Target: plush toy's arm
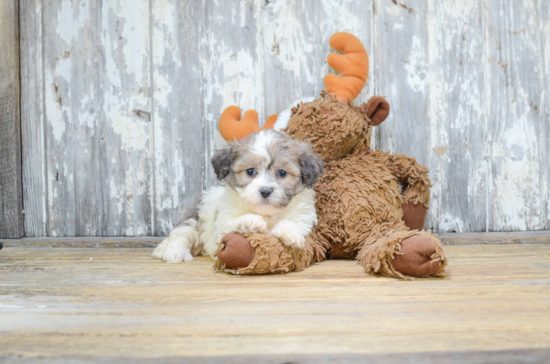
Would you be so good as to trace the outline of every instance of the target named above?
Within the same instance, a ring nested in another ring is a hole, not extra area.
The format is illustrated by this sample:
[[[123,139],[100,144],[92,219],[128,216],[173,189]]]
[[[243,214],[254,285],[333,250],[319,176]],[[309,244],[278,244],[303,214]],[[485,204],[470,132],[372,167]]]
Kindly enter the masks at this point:
[[[402,154],[390,154],[388,160],[388,166],[394,175],[403,186],[402,193],[404,197],[404,204],[411,203],[415,205],[419,204],[425,207],[426,209],[429,208],[430,198],[430,191],[431,183],[428,177],[428,169],[416,162],[416,159]]]
[[[218,259],[215,265],[215,269],[238,274],[253,274],[286,273],[294,271],[301,271],[308,267],[311,263],[325,259],[326,248],[320,244],[315,242],[310,236],[306,236],[304,248],[298,249],[289,246],[285,244],[278,238],[270,234],[247,234],[243,235],[236,233],[229,233],[224,236],[221,242],[217,255]]]

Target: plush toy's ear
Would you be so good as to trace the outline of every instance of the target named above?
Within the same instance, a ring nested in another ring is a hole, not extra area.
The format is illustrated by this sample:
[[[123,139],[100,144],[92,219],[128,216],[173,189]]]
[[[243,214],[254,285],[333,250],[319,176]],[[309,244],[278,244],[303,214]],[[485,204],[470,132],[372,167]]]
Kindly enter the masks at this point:
[[[332,53],[328,55],[327,60],[330,67],[340,75],[328,74],[324,79],[325,88],[327,92],[342,101],[354,100],[359,94],[365,85],[367,80],[369,69],[369,64],[368,55],[363,45],[353,34],[343,32],[333,34],[329,41],[331,47],[343,55]]]
[[[380,96],[372,96],[367,103],[363,103],[359,108],[361,112],[369,123],[371,125],[375,126],[380,124],[386,119],[389,114],[390,110],[390,105],[384,97]]]
[[[232,141],[236,139],[238,140],[244,138],[250,134],[262,130],[272,128],[277,118],[276,114],[270,116],[265,123],[264,127],[260,128],[258,120],[258,113],[254,110],[247,110],[241,120],[241,109],[237,106],[229,106],[223,112],[219,120],[219,129],[222,136],[226,141]]]

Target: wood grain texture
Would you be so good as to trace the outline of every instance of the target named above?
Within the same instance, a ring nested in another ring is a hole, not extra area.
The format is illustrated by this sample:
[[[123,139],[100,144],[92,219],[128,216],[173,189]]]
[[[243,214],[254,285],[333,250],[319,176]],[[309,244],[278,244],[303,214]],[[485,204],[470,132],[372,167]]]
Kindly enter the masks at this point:
[[[524,1],[511,5],[496,1],[488,1],[486,16],[487,47],[489,60],[487,74],[489,86],[489,108],[487,132],[491,170],[488,195],[489,213],[488,230],[540,230],[546,227],[544,196],[543,190],[549,187],[544,179],[543,168],[549,168],[542,162],[546,160],[542,141],[544,133],[542,113],[543,68],[548,68],[542,62],[540,29],[538,25],[539,3],[534,1]]]
[[[150,135],[151,131],[149,69],[149,10],[148,1],[133,2],[131,6],[123,2],[110,2],[102,4],[92,1],[68,2],[49,2],[44,8],[44,29],[45,59],[44,82],[45,98],[47,167],[49,236],[147,235],[151,233]]]
[[[8,0],[0,2],[0,237],[15,238],[23,236],[23,211],[21,163],[20,97],[19,50],[19,19],[18,0]]]
[[[100,235],[102,221],[102,194],[101,185],[95,182],[99,180],[101,165],[99,158],[99,144],[101,137],[101,111],[99,75],[98,63],[100,55],[96,51],[100,41],[97,32],[100,28],[99,5],[94,1],[64,2],[43,2],[44,88],[44,97],[46,125],[46,179],[48,195],[48,233],[53,236]]]
[[[549,88],[550,82],[550,67],[544,66],[542,67],[544,91],[544,108],[542,114],[542,118],[543,134],[541,138],[542,145],[544,146],[541,157],[542,165],[543,180],[542,189],[543,203],[545,207],[542,212],[545,216],[546,224],[546,229],[550,229],[550,168],[546,168],[550,165],[550,92]],[[542,64],[546,65],[550,64],[550,2],[541,1],[541,14],[539,22],[541,35],[542,55]]]
[[[154,248],[166,237],[27,237],[18,239],[2,239],[0,242],[5,248],[14,247],[37,248],[35,247],[60,248],[99,248],[104,249],[117,248]],[[531,239],[528,241],[540,242],[543,238],[538,239]],[[550,235],[548,233],[546,241],[550,243]]]
[[[212,272],[212,260],[203,257],[186,264],[166,264],[150,256],[150,249],[28,249],[7,247],[0,251],[0,269],[3,279],[0,289],[0,345],[2,356],[18,355],[18,359],[109,358],[131,359],[189,357],[211,358],[262,355],[267,358],[282,355],[401,355],[416,354],[420,363],[423,355],[505,351],[536,352],[550,348],[550,282],[550,245],[481,246],[454,246],[446,248],[450,263],[446,279],[421,279],[411,282],[366,275],[356,261],[329,261],[314,265],[303,272],[285,275],[241,276]],[[525,362],[526,356],[516,361]]]
[[[159,237],[28,237],[16,239],[1,239],[0,244],[7,248],[14,247],[18,248],[23,247],[30,248],[43,247],[56,248],[60,247],[71,248],[155,248],[165,237],[161,236]],[[438,235],[443,245],[485,245],[518,244],[550,244],[550,231],[546,230],[542,231],[514,232],[452,233],[443,233]]]
[[[213,152],[225,143],[217,131],[218,116],[229,104],[259,111],[261,124],[269,114],[280,112],[298,98],[317,95],[323,88],[323,77],[330,71],[325,59],[330,50],[327,39],[338,30],[357,34],[369,52],[371,70],[367,85],[355,102],[359,104],[375,93],[387,97],[392,109],[388,120],[373,132],[374,147],[412,155],[429,168],[434,187],[426,227],[439,232],[538,230],[550,228],[550,102],[548,61],[550,57],[549,6],[544,0],[512,5],[492,0],[451,2],[441,0],[387,1],[321,1],[299,0],[214,2],[210,1],[140,0],[130,4],[124,0],[106,2],[21,0],[22,45],[21,62],[22,77],[23,179],[28,236],[129,236],[166,235],[194,194],[218,183],[209,162]]]
[[[21,102],[23,106],[21,110],[22,150],[23,193],[25,213],[25,235],[30,236],[48,236],[47,194],[46,167],[47,169],[46,156],[44,91],[42,17],[42,0],[20,0],[20,30]]]
[[[204,112],[201,53],[206,44],[200,40],[204,35],[204,4],[196,2],[153,1],[152,6],[152,58],[153,106],[152,121],[154,125],[154,174],[152,175],[154,188],[154,226],[152,230],[155,235],[167,235],[191,198],[211,184],[206,182],[205,171],[210,168],[208,148],[211,148],[211,135],[206,136],[206,131],[211,129],[204,117]],[[211,116],[210,125],[215,120]]]
[[[485,39],[479,36],[483,34],[483,4],[477,1],[444,2],[446,1],[428,1],[427,21],[429,37],[430,91],[429,127],[432,138],[429,149],[433,185],[431,205],[432,223],[440,232],[467,231],[486,231],[487,207],[486,194],[487,168],[486,119],[485,107],[486,103],[485,76]]]
[[[439,364],[461,364],[465,363],[480,364],[492,363],[497,364],[515,364],[519,362],[526,362],[532,364],[547,364],[550,354],[550,349],[519,349],[515,350],[477,351],[405,353],[371,354],[280,354],[266,356],[261,354],[257,355],[233,355],[209,357],[187,357],[155,358],[155,363],[168,364],[176,362],[183,362],[187,364],[211,364],[215,363],[232,364],[252,363],[273,364],[289,363],[312,364],[331,364],[335,363],[352,364],[361,364],[365,363],[374,364],[428,363]],[[98,362],[123,363],[151,363],[151,358],[142,359],[123,357],[105,357],[99,356],[85,358],[81,357],[65,356],[61,359],[54,359],[58,363],[91,363]],[[21,363],[20,358],[16,355],[0,356],[4,364]],[[25,358],[25,364],[44,363],[43,358]]]
[[[100,216],[100,230],[95,234],[85,233],[76,235],[125,236],[152,235],[152,179],[154,172],[152,165],[152,137],[153,129],[151,117],[152,89],[150,71],[151,66],[150,31],[150,4],[148,0],[131,1],[122,0],[103,2],[99,8],[100,28],[91,28],[98,38],[98,49],[93,51],[98,60],[98,69],[99,123],[95,130],[96,138],[97,160],[100,174],[92,180],[97,192],[92,196],[101,202],[102,209],[93,213]]]

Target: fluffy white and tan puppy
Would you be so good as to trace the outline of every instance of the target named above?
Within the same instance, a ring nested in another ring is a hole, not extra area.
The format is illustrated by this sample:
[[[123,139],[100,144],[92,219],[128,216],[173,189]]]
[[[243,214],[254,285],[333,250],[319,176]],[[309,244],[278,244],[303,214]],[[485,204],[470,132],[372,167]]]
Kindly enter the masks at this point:
[[[213,257],[223,236],[229,232],[248,233],[270,233],[280,238],[285,244],[298,248],[303,248],[306,237],[317,222],[313,185],[323,171],[323,162],[313,151],[310,144],[294,140],[282,132],[269,129],[250,134],[246,139],[229,143],[228,147],[217,151],[212,159],[212,164],[218,179],[222,182],[222,186],[213,187],[201,194],[187,209],[168,237],[155,249],[153,256],[161,258],[170,263],[189,262],[197,255],[208,255]]]

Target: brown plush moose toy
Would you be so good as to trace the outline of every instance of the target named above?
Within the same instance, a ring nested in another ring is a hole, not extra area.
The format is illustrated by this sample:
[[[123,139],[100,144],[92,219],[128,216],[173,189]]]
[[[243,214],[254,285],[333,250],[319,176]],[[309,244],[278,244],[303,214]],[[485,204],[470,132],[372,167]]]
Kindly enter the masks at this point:
[[[320,98],[303,100],[289,111],[281,113],[273,128],[282,130],[295,139],[310,142],[314,150],[325,162],[324,172],[315,185],[318,223],[307,238],[305,249],[295,249],[284,244],[277,238],[268,234],[251,234],[245,236],[231,232],[222,238],[215,268],[239,274],[283,273],[303,270],[311,264],[326,259],[357,259],[367,272],[405,279],[422,276],[443,276],[446,259],[439,239],[423,229],[430,198],[430,181],[427,176],[427,168],[418,164],[414,158],[401,154],[392,154],[370,148],[371,128],[385,121],[390,109],[388,102],[378,95],[358,107],[352,103],[366,83],[369,65],[367,52],[359,40],[349,33],[335,33],[330,40],[331,47],[342,54],[329,54],[327,62],[340,76],[329,74],[324,80],[326,90]],[[256,112],[255,119],[237,127],[249,129],[243,134],[242,130],[230,131],[224,120],[220,120],[221,133],[228,141],[259,129]],[[274,117],[270,117],[268,128],[273,124]]]

